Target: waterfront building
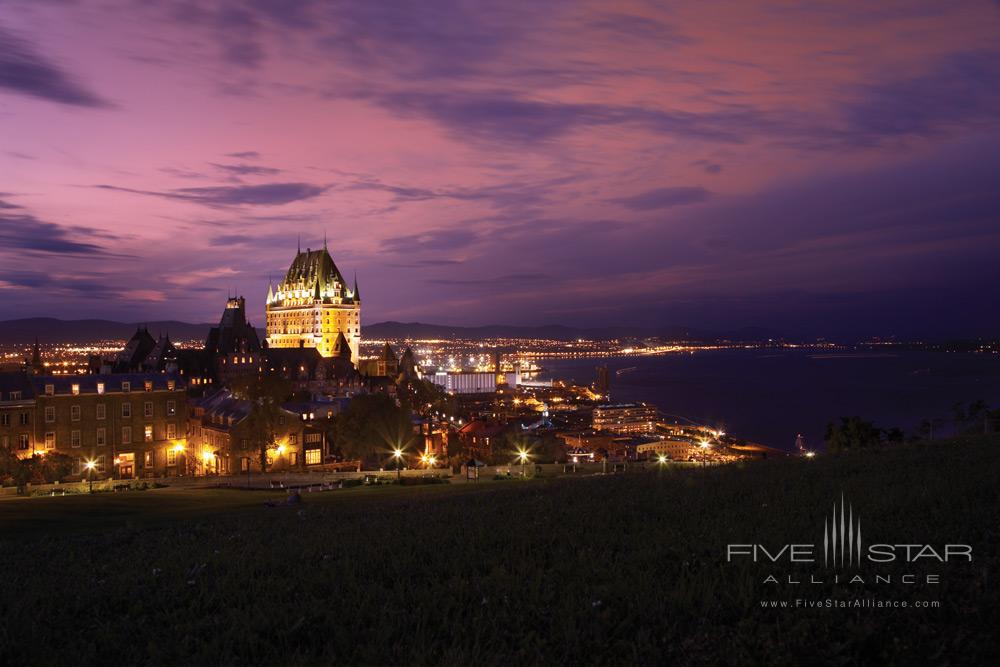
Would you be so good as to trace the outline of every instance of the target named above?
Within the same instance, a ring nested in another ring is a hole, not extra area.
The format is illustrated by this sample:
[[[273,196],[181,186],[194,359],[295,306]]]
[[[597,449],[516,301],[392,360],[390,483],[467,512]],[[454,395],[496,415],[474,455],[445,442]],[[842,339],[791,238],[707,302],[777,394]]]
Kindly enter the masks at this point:
[[[647,433],[655,430],[658,419],[658,412],[655,406],[639,403],[626,403],[622,404],[607,404],[596,407],[593,412],[592,427],[595,431],[610,431],[616,433]]]
[[[350,361],[354,364],[358,364],[361,333],[360,314],[361,302],[356,278],[353,287],[349,287],[330,255],[325,244],[321,250],[298,251],[283,280],[274,288],[269,284],[265,307],[268,348],[315,348],[324,358],[337,355],[338,339],[343,335],[351,351]]]
[[[675,461],[686,461],[691,459],[698,453],[699,449],[693,442],[684,440],[665,439],[641,444],[636,447],[636,453],[639,459],[652,459],[657,458],[661,455]]]
[[[440,387],[450,394],[472,394],[495,393],[498,386],[504,385],[515,387],[521,384],[520,372],[516,371],[497,374],[493,372],[441,371],[425,376],[427,380]]]

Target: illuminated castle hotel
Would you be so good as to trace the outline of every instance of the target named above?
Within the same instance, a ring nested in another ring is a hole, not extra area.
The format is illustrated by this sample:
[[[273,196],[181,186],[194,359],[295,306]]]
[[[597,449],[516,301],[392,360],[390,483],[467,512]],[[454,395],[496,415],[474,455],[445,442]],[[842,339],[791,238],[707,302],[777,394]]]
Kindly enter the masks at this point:
[[[316,348],[323,357],[345,356],[349,347],[351,362],[356,366],[358,362],[361,333],[360,316],[361,302],[355,277],[353,289],[348,288],[344,279],[327,250],[325,239],[323,250],[299,250],[283,280],[274,290],[269,283],[266,305],[266,327],[268,348]]]

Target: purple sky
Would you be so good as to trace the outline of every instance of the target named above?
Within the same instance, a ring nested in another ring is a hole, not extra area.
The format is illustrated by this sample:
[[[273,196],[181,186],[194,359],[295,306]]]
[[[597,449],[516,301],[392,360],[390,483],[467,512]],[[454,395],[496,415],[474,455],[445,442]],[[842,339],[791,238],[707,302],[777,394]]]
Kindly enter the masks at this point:
[[[254,321],[261,322],[268,275],[280,276],[294,257],[297,236],[314,248],[327,232],[331,253],[345,275],[358,274],[366,323],[388,319],[459,324],[679,325],[721,329],[760,325],[792,334],[1000,335],[1000,4],[993,2],[545,2],[188,2],[7,0],[0,8],[0,320],[38,315],[216,321],[228,288],[246,294]]]

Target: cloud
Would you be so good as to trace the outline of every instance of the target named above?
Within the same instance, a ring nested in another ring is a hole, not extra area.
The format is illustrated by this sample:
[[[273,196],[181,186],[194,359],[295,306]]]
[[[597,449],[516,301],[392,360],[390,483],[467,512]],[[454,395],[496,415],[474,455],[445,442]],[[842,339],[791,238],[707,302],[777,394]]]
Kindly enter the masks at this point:
[[[690,187],[664,187],[651,190],[632,196],[611,199],[607,201],[620,204],[631,210],[640,211],[647,211],[706,202],[712,197],[712,193],[700,186]]]
[[[260,153],[256,151],[243,151],[239,152],[228,153],[224,155],[227,157],[242,159],[256,159],[260,157]]]
[[[219,170],[236,175],[272,175],[280,173],[281,169],[262,166],[242,164],[231,164],[209,163],[212,166]]]
[[[861,87],[862,98],[844,105],[843,112],[852,141],[863,143],[899,136],[924,136],[935,133],[952,124],[985,121],[996,127],[1000,113],[1000,50],[981,50],[977,51],[948,54],[927,71],[916,76],[892,78],[882,83]]]
[[[383,249],[388,252],[401,253],[421,252],[425,250],[438,251],[451,251],[463,249],[475,243],[479,238],[479,233],[466,229],[438,229],[420,233],[385,239],[381,243]]]
[[[424,282],[432,284],[443,285],[482,286],[487,287],[496,285],[501,287],[518,284],[534,284],[544,282],[550,285],[553,277],[547,274],[541,273],[518,273],[503,275],[491,278],[481,279],[426,279]]]
[[[200,204],[212,207],[245,206],[273,206],[312,199],[324,193],[329,188],[306,183],[272,183],[258,185],[224,186],[180,188],[167,191],[149,191],[103,184],[92,186],[96,188],[164,198]]]
[[[235,41],[224,44],[222,53],[223,59],[227,62],[250,69],[256,69],[265,60],[265,54],[263,49],[258,43],[247,40],[242,41]]]
[[[19,206],[0,201],[0,249],[5,251],[16,250],[38,253],[65,255],[112,255],[106,249],[96,242],[102,240],[117,240],[118,237],[96,229],[80,226],[65,226],[40,220]],[[7,212],[17,209],[17,213]]]
[[[16,93],[67,105],[97,108],[110,107],[111,105],[76,81],[67,73],[36,51],[33,45],[0,27],[0,87]]]
[[[751,108],[696,112],[616,105],[558,102],[526,99],[513,90],[486,92],[450,92],[406,90],[386,93],[354,92],[353,97],[370,100],[394,114],[405,117],[419,116],[431,119],[459,138],[530,144],[554,139],[578,129],[599,126],[635,125],[664,136],[675,136],[688,140],[698,140],[728,143],[740,143],[752,136],[776,129],[777,121]],[[330,97],[341,96],[333,92]]]

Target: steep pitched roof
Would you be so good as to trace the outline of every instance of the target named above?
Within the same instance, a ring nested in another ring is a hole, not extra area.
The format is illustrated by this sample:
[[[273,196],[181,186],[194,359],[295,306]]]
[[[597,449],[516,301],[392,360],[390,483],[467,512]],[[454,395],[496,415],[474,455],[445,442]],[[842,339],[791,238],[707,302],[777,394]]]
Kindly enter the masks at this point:
[[[379,360],[383,361],[387,361],[396,362],[397,358],[391,347],[387,341],[383,347],[381,351],[379,356]]]

